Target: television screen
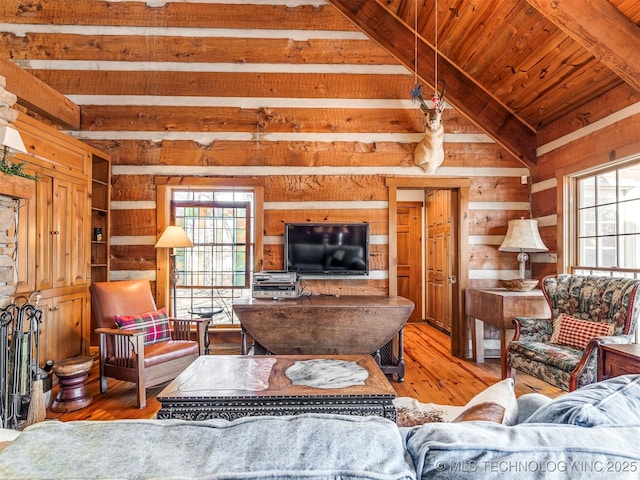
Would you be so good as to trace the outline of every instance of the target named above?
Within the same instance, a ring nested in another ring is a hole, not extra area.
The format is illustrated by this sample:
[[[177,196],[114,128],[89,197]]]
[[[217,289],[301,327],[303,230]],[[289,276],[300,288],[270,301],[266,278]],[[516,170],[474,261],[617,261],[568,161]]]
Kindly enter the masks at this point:
[[[285,242],[286,270],[290,272],[296,272],[300,274],[310,274],[365,275],[369,273],[369,223],[287,223],[285,227]]]

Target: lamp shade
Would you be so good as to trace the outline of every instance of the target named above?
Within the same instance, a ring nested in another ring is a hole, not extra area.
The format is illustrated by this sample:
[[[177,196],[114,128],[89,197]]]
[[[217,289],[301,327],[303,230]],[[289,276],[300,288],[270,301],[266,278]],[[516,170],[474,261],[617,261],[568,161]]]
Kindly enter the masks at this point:
[[[172,226],[167,226],[155,245],[156,248],[169,248],[192,247],[193,244],[182,227],[170,225]]]
[[[549,250],[544,244],[539,234],[537,220],[531,219],[516,219],[508,221],[508,229],[504,240],[499,249],[500,251],[511,252],[544,252]]]
[[[27,153],[26,148],[22,140],[19,132],[15,129],[11,127],[4,125],[6,126],[0,126],[0,145],[23,153]]]

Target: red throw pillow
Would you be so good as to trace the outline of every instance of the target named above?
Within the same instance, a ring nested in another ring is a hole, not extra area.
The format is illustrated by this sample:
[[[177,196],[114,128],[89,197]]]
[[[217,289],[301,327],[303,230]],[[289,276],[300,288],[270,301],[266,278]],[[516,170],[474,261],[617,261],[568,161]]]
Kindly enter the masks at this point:
[[[144,345],[149,345],[171,339],[171,334],[169,320],[167,314],[166,308],[163,308],[158,311],[148,312],[135,315],[114,315],[114,320],[118,328],[129,330],[145,330]]]
[[[592,321],[580,319],[564,314],[560,314],[554,322],[554,330],[550,340],[551,342],[569,346],[579,349],[585,349],[592,338],[613,335],[614,325],[609,323]]]

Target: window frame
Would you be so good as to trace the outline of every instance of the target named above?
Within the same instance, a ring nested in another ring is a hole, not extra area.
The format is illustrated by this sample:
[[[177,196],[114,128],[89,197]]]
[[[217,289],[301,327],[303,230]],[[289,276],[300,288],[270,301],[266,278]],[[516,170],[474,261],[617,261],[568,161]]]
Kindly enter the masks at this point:
[[[564,211],[568,213],[564,217],[564,222],[558,222],[558,232],[559,238],[558,245],[564,248],[558,252],[558,271],[574,274],[583,274],[621,276],[640,279],[640,268],[626,268],[615,266],[609,267],[580,265],[578,260],[580,256],[579,216],[579,205],[578,182],[587,178],[594,177],[621,170],[634,165],[640,165],[640,155],[635,155],[621,159],[612,164],[590,168],[570,174],[559,175],[558,182],[558,204],[564,207],[559,212],[561,219]],[[617,224],[619,206],[624,203],[617,196],[619,185],[618,180],[619,176],[616,172],[616,190],[615,215]],[[622,235],[618,230],[614,236],[618,244]],[[563,250],[566,254],[562,255]]]
[[[155,239],[159,238],[165,227],[171,224],[171,201],[175,190],[183,190],[187,189],[207,191],[212,189],[241,190],[252,190],[254,194],[254,238],[253,271],[261,271],[264,263],[264,236],[264,178],[248,177],[244,178],[206,177],[157,177],[156,182],[156,226]],[[170,281],[171,267],[168,249],[156,249],[156,303],[161,306],[167,306],[173,316],[171,297],[171,285]]]

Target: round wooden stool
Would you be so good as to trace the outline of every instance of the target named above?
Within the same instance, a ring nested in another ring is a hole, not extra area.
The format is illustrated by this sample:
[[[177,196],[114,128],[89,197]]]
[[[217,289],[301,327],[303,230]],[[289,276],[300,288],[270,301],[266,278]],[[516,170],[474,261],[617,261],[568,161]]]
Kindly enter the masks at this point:
[[[56,398],[50,408],[51,411],[60,413],[65,412],[69,412],[81,409],[91,404],[93,399],[86,386],[86,381],[93,364],[93,359],[90,357],[74,357],[54,363],[53,369],[59,381],[59,390]]]

